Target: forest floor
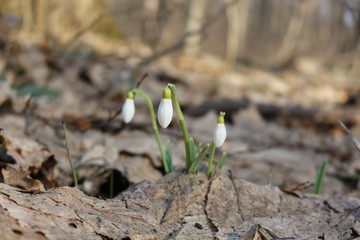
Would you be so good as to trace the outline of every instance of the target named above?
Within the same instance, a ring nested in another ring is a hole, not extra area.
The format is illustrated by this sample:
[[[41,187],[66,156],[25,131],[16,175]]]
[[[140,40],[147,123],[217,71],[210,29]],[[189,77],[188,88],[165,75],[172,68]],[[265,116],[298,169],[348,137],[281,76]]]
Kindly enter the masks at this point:
[[[224,72],[219,61],[205,56],[199,59],[181,56],[166,57],[134,71],[133,59],[121,59],[115,56],[103,56],[84,51],[60,56],[44,48],[14,45],[2,53],[0,60],[1,73],[0,86],[1,169],[0,198],[1,223],[0,230],[2,239],[247,239],[355,239],[360,236],[359,153],[337,123],[342,120],[356,136],[360,136],[359,88],[343,69],[325,67],[311,59],[299,59],[291,69],[280,71],[265,71],[252,66],[242,66],[235,72]],[[211,142],[218,112],[225,111],[228,136],[224,145],[216,153],[217,158],[223,150],[229,154],[221,172],[209,180],[202,172],[196,174],[184,174],[185,152],[180,127],[174,116],[170,128],[160,130],[161,141],[171,140],[173,148],[173,163],[176,171],[165,177],[146,105],[140,98],[136,98],[136,114],[132,122],[126,126],[115,113],[121,108],[127,93],[145,73],[149,76],[140,84],[140,89],[148,93],[157,109],[163,88],[169,83],[176,84],[190,134],[198,144]],[[69,148],[79,179],[79,188],[69,187],[74,185],[66,151],[62,121],[66,122]],[[313,186],[317,171],[324,161],[328,161],[323,194],[314,194]],[[111,177],[115,182],[111,191]]]

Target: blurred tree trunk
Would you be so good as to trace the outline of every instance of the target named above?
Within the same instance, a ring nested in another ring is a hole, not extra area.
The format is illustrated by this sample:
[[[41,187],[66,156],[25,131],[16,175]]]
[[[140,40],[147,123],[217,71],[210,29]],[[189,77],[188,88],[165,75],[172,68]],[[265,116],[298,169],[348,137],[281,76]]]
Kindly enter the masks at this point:
[[[32,31],[34,27],[35,11],[35,1],[33,0],[28,0],[30,1],[25,1],[19,2],[19,12],[21,12],[23,17],[22,31],[25,32],[30,32]]]
[[[36,31],[43,34],[47,32],[47,26],[48,20],[47,15],[49,10],[48,5],[50,0],[36,0],[36,19],[35,17],[36,24],[35,22],[36,27]]]
[[[155,47],[157,43],[159,38],[158,39],[159,34],[158,13],[160,4],[160,0],[145,0],[143,8],[144,8],[144,14],[145,18],[144,25],[144,31],[143,29],[144,34],[144,38],[145,42],[151,46],[153,48]]]
[[[358,43],[356,48],[354,52],[354,55],[352,63],[351,73],[354,75],[356,75],[360,73],[360,40],[358,40]]]
[[[331,38],[330,45],[329,43],[327,54],[328,52],[329,56],[333,56],[342,51],[343,46],[344,42],[343,40],[347,37],[343,31],[343,26],[344,28],[343,21],[343,17],[344,9],[343,5],[339,2],[335,2],[333,5],[332,19],[331,24]]]
[[[187,21],[185,31],[186,33],[199,31],[202,26],[207,1],[205,0],[193,0],[189,2],[189,7]],[[193,56],[198,54],[200,49],[201,35],[200,33],[189,37],[185,40],[185,50],[186,54],[193,55]]]
[[[329,9],[331,5],[331,10],[333,7],[333,3],[332,5],[330,1],[322,1],[319,5],[319,12],[317,20],[319,20],[318,21],[314,30],[315,30],[315,34],[317,35],[316,43],[317,43],[319,48],[326,54],[326,52],[324,48],[324,45],[328,43],[329,39],[331,39],[332,31],[331,11]]]
[[[354,52],[354,54],[351,66],[351,73],[355,75],[358,74],[360,74],[360,7],[357,11],[357,14],[355,34],[354,39],[355,37],[356,46]]]
[[[290,63],[294,55],[296,47],[301,35],[305,22],[318,6],[321,0],[297,0],[294,13],[291,19],[284,37],[280,48],[276,54],[271,64],[272,67],[280,68]]]
[[[233,4],[230,5],[229,4],[233,1],[229,0],[224,0],[226,5],[227,4],[229,5],[226,9],[227,25],[227,33],[226,46],[225,59],[225,63],[231,68],[235,66],[236,60],[239,54],[244,54],[244,48],[246,41],[246,35],[248,20],[249,6],[250,4],[249,0],[239,0]]]
[[[40,34],[44,34],[47,30],[48,17],[47,17],[49,9],[49,1],[51,0],[31,0],[27,1],[21,1],[19,5],[23,18],[23,31],[28,34],[32,32],[36,32]]]

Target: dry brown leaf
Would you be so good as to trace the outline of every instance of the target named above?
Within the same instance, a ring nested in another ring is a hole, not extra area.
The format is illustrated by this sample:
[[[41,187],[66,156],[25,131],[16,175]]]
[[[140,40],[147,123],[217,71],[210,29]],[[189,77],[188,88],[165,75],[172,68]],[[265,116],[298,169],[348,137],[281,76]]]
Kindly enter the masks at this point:
[[[0,225],[1,239],[6,240],[14,240],[12,239],[23,240],[33,239],[40,240],[45,240],[47,239],[43,232],[39,231],[33,231],[30,226],[20,225],[18,221],[10,216],[9,217],[9,213],[6,209],[0,208],[0,220],[3,224]]]
[[[16,160],[16,164],[12,165],[16,169],[23,169],[25,170],[31,167],[40,168],[43,162],[44,162],[52,155],[48,149],[30,138],[24,135],[19,132],[15,133],[18,135],[13,135],[5,131],[1,135],[5,138],[6,144],[6,153],[11,156]]]
[[[9,221],[16,222],[21,230],[29,234],[35,234],[39,232],[48,239],[100,239],[104,238],[115,239],[212,239],[216,237],[220,239],[238,239],[250,230],[252,226],[258,224],[280,237],[293,237],[297,239],[315,239],[323,235],[328,239],[344,239],[351,236],[351,228],[357,227],[354,216],[344,213],[334,214],[324,205],[324,201],[307,198],[301,199],[282,193],[279,189],[265,186],[260,186],[241,180],[233,180],[226,176],[220,176],[210,182],[204,174],[192,175],[185,175],[181,173],[173,173],[166,176],[155,183],[144,182],[132,187],[116,198],[111,200],[102,200],[87,196],[75,188],[64,187],[37,194],[23,193],[17,189],[4,184],[0,184],[0,210],[8,212]],[[4,239],[10,239],[14,232],[4,231]]]
[[[2,169],[2,174],[4,181],[4,183],[12,186],[21,188],[30,192],[44,192],[45,188],[41,181],[34,179],[33,180],[30,176],[30,170],[15,169],[9,166],[6,166],[6,168]]]

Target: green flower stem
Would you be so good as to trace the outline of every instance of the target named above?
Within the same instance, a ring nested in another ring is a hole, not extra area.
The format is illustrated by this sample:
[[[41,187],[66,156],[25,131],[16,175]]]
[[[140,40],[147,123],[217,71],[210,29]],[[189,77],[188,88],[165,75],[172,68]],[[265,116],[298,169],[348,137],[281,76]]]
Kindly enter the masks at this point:
[[[68,143],[67,135],[66,126],[64,122],[62,122],[63,132],[64,130],[65,145],[67,153],[68,160],[73,174],[74,183],[75,187],[78,187],[78,181],[76,172],[74,168],[70,152],[69,148]]]
[[[155,117],[154,108],[151,100],[149,97],[149,96],[139,89],[135,88],[135,89],[131,91],[137,95],[138,95],[143,98],[147,105],[149,109],[152,122],[152,126],[156,139],[160,153],[163,164],[164,165],[165,173],[169,173],[169,169],[168,165],[166,161],[166,157],[164,152],[162,146],[159,134],[159,132],[156,119]]]
[[[172,94],[172,99],[174,106],[175,111],[179,121],[183,134],[185,147],[186,153],[186,168],[188,171],[192,163],[191,162],[189,144],[189,136],[187,128],[183,114],[181,110],[178,98],[178,95],[176,87],[174,84],[168,84],[168,86],[171,90]]]
[[[207,176],[210,177],[212,172],[212,165],[215,152],[216,148],[216,146],[214,142],[214,140],[211,145],[211,150],[209,160],[207,172]]]

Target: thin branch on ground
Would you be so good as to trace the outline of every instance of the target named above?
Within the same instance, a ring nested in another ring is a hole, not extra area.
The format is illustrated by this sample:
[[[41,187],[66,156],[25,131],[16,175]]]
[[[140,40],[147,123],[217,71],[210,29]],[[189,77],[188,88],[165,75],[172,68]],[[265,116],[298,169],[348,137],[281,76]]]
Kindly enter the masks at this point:
[[[341,127],[349,137],[351,141],[358,150],[360,151],[360,142],[351,132],[342,121],[339,121],[339,123]]]

